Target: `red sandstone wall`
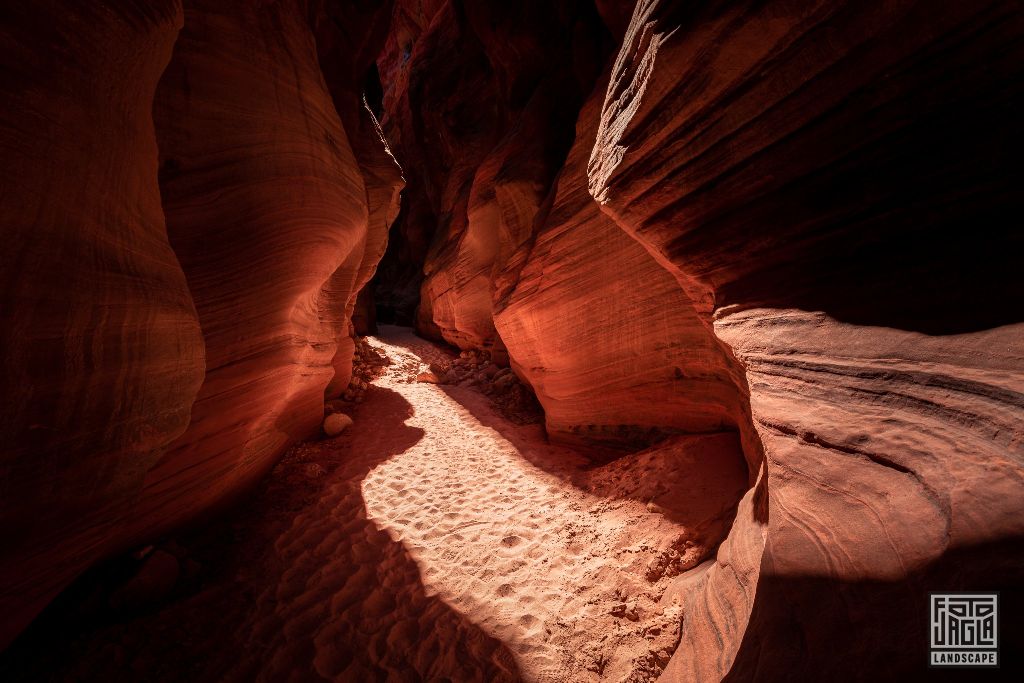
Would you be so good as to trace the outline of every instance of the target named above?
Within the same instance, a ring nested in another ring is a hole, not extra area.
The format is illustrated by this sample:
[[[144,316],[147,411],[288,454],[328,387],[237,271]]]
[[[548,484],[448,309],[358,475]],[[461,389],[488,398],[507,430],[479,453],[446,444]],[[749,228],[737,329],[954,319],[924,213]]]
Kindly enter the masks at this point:
[[[387,134],[412,172],[389,275],[399,298],[423,281],[419,328],[463,347],[507,345],[517,372],[535,387],[553,436],[581,441],[636,444],[671,430],[739,429],[755,482],[715,560],[682,578],[674,591],[686,605],[682,641],[667,671],[668,680],[743,680],[772,674],[824,678],[876,663],[892,676],[916,671],[926,590],[982,589],[1020,581],[1024,482],[1021,238],[1004,220],[1017,211],[1016,148],[1000,131],[1015,129],[1020,105],[1022,16],[1017,2],[832,2],[800,0],[703,4],[640,0],[631,16],[616,3],[394,3],[241,3],[108,1],[101,11],[44,0],[4,10],[0,118],[5,198],[0,214],[10,248],[1,252],[4,391],[11,399],[2,419],[0,592],[8,640],[77,572],[117,546],[156,534],[232,498],[268,469],[288,443],[316,431],[324,393],[337,394],[349,380],[354,294],[371,277],[396,214],[401,175],[358,96],[380,43]]]
[[[558,178],[550,211],[537,225],[528,245],[514,256],[513,284],[501,300],[495,321],[517,372],[530,382],[544,408],[548,433],[563,440],[610,443],[635,447],[675,431],[698,432],[734,429],[746,424],[743,379],[732,367],[734,361],[724,352],[677,281],[603,212],[587,191],[587,162],[599,121],[605,82],[601,82],[580,113],[575,143]]]
[[[157,182],[157,147],[151,115],[156,84],[169,59],[182,20],[180,3],[115,1],[96,6],[46,1],[12,4],[4,9],[0,40],[0,187],[0,219],[5,245],[0,251],[0,364],[0,393],[4,398],[0,429],[0,649],[72,578],[106,552],[148,469],[185,428],[204,368],[204,344],[185,278],[167,239]]]
[[[342,283],[328,282],[343,263],[359,263],[366,245],[368,210],[362,175],[319,68],[312,31],[300,3],[283,1],[267,7],[225,7],[222,2],[197,0],[186,3],[185,25],[157,94],[155,117],[161,152],[161,187],[171,242],[181,260],[198,311],[207,347],[207,374],[192,412],[191,427],[148,474],[133,524],[140,534],[149,534],[189,518],[239,492],[263,475],[292,441],[315,434],[322,418],[323,393],[335,373],[332,362],[354,276]],[[334,316],[323,320],[324,287],[333,287]]]
[[[399,197],[404,184],[401,169],[384,139],[377,119],[365,98],[366,80],[390,27],[392,4],[354,0],[350,2],[323,2],[314,29],[321,68],[335,107],[349,136],[353,154],[363,178],[367,211],[367,228],[364,243],[352,252],[324,286],[321,299],[321,317],[336,330],[337,349],[332,361],[335,373],[325,392],[328,398],[334,398],[344,392],[350,382],[355,329],[352,329],[359,295],[366,301],[372,294],[366,287],[385,252],[389,231],[399,211]],[[361,311],[363,319],[372,312]]]
[[[278,2],[267,5],[190,0],[184,4],[117,2],[90,11],[48,1],[4,12],[2,137],[5,146],[3,224],[16,248],[3,254],[4,392],[15,399],[4,415],[0,511],[5,536],[1,568],[5,643],[79,571],[113,550],[144,541],[229,501],[268,470],[287,446],[318,431],[328,384],[346,385],[351,371],[351,316],[357,291],[371,277],[396,211],[401,174],[360,98],[356,74],[369,66],[383,38],[389,7],[335,3]],[[330,88],[319,63],[333,54]]]
[[[1015,165],[1003,135],[1021,102],[1021,14],[1016,3],[828,2],[737,3],[725,9],[641,0],[615,63],[590,164],[590,189],[606,214],[653,253],[685,290],[713,301],[714,330],[746,370],[753,420],[766,452],[762,478],[713,567],[687,591],[683,640],[667,671],[668,680],[743,680],[781,670],[796,678],[847,678],[851,666],[866,666],[880,676],[912,675],[920,665],[910,653],[925,652],[925,592],[1011,585],[1024,576],[1024,557],[1006,547],[1024,534],[1024,327],[1019,322],[1022,283],[1002,254],[1019,252],[1020,237],[1006,231],[998,214],[1016,204],[1011,179]]]
[[[607,2],[597,9],[618,45],[609,62],[609,85],[581,108],[568,158],[552,175],[530,145],[550,132],[539,85],[528,106],[511,106],[505,86],[519,78],[502,51],[516,45],[515,23],[477,22],[442,7],[381,61],[392,68],[390,124],[410,148],[414,121],[431,120],[416,133],[440,160],[425,177],[429,200],[411,200],[401,230],[419,244],[438,222],[424,267],[419,329],[463,347],[507,345],[516,371],[532,384],[545,410],[549,432],[562,438],[640,442],[645,430],[740,428],[755,482],[719,555],[677,588],[688,607],[682,645],[668,672],[673,680],[745,679],[771,671],[840,675],[851,663],[872,660],[904,675],[917,665],[901,653],[923,646],[923,631],[911,630],[928,589],[1004,584],[1024,574],[1020,554],[1005,547],[1021,536],[1024,384],[1020,316],[1024,292],[1012,258],[1024,245],[1000,214],[1017,211],[1014,145],[1005,137],[1021,104],[1020,13],[1016,3],[822,2],[811,0],[707,5],[641,0],[630,18]],[[845,657],[822,658],[849,630],[870,631]],[[449,48],[456,38],[469,46],[464,64]],[[567,61],[549,58],[546,71],[557,74]],[[469,117],[430,120],[444,110]],[[795,639],[808,644],[802,653],[786,649]],[[480,73],[480,50],[491,72]]]

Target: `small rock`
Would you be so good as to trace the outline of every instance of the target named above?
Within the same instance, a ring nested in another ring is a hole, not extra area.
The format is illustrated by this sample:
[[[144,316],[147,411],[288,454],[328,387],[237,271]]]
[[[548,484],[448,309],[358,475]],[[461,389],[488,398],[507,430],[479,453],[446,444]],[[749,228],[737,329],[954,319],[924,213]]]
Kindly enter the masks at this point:
[[[623,618],[623,617],[635,622],[639,620],[639,615],[635,606],[629,606],[625,603],[616,604],[609,613],[618,618]]]
[[[318,463],[307,463],[304,467],[304,474],[310,478],[318,478],[326,474],[326,470]]]
[[[511,388],[516,383],[517,379],[515,375],[511,372],[508,374],[497,376],[494,381],[494,386],[498,389],[503,391]]]
[[[335,413],[326,417],[323,424],[323,431],[329,436],[336,436],[340,434],[353,424],[352,418],[343,413]]]
[[[437,375],[433,372],[429,371],[425,371],[418,374],[415,381],[423,383],[439,384],[442,382]]]

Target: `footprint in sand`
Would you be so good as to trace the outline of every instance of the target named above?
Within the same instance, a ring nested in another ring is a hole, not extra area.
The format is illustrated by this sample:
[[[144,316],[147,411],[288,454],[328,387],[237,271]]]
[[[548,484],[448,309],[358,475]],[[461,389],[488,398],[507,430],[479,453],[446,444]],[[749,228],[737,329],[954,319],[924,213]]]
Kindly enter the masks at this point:
[[[501,541],[501,544],[506,547],[512,548],[518,545],[523,541],[520,537],[513,535],[504,537]]]

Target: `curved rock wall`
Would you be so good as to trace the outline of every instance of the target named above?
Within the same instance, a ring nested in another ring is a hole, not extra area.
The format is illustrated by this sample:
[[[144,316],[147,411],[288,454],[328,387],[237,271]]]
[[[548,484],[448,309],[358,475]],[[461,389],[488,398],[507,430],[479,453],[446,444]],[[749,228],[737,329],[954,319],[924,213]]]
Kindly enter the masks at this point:
[[[70,579],[108,550],[118,522],[139,490],[146,470],[185,428],[204,368],[204,346],[189,289],[166,235],[157,179],[157,147],[151,115],[155,90],[181,24],[181,3],[120,1],[69,6],[52,0],[6,6],[0,31],[0,180],[3,190],[0,221],[6,246],[0,252],[3,297],[0,301],[0,392],[5,398],[0,431],[0,650]]]
[[[384,88],[384,129],[396,152],[413,171],[398,228],[401,238],[382,266],[393,290],[397,279],[406,290],[419,282],[409,275],[396,276],[395,271],[422,272],[416,326],[423,333],[466,349],[501,346],[493,325],[492,292],[495,272],[514,249],[531,236],[533,221],[569,148],[578,106],[590,89],[607,47],[597,14],[587,2],[546,3],[397,3],[391,35],[379,62]],[[396,306],[411,306],[409,291],[399,294],[384,292],[382,299],[402,300]]]
[[[740,375],[676,280],[603,212],[587,191],[587,163],[600,116],[605,82],[601,83],[580,113],[576,141],[557,180],[552,204],[526,245],[512,259],[506,279],[514,282],[501,300],[495,320],[516,371],[530,383],[543,406],[548,433],[563,440],[631,446],[653,442],[670,432],[700,432],[734,429],[748,424]]]
[[[18,248],[5,251],[0,262],[4,283],[4,392],[17,399],[3,415],[0,508],[4,536],[0,572],[4,621],[0,643],[5,643],[76,574],[108,553],[146,541],[230,500],[272,467],[287,445],[316,432],[322,419],[325,390],[343,391],[351,371],[351,323],[357,290],[371,277],[395,214],[401,177],[371,113],[361,102],[362,76],[381,47],[390,9],[386,3],[326,2],[225,3],[209,1],[138,3],[124,0],[88,10],[51,0],[2,12],[4,188],[3,225]]]
[[[235,3],[111,0],[96,8],[44,0],[3,9],[0,48],[2,223],[10,246],[0,254],[3,390],[12,400],[0,419],[0,597],[6,642],[79,571],[109,552],[154,536],[231,499],[269,469],[288,444],[317,430],[324,398],[344,391],[351,369],[351,316],[383,253],[377,293],[398,314],[420,295],[419,329],[464,348],[507,348],[515,371],[536,390],[553,437],[580,442],[634,446],[680,431],[737,430],[753,483],[715,559],[680,577],[672,592],[685,606],[682,638],[665,680],[845,678],[862,669],[911,678],[919,668],[927,590],[993,590],[1024,578],[1024,283],[1017,270],[1023,234],[1006,223],[1018,210],[1016,125],[1022,103],[1024,15],[1017,0],[863,2],[812,0],[717,3],[639,0],[631,15],[621,3],[310,0]],[[383,90],[383,127],[409,170],[409,193],[398,216],[401,171],[381,137],[375,114],[377,73]]]
[[[1024,470],[1021,324],[1024,282],[1014,273],[1022,239],[1000,216],[1016,215],[1015,148],[1004,136],[1021,105],[1018,3],[824,2],[813,0],[699,5],[661,0],[640,0],[630,19],[607,2],[596,7],[620,47],[597,94],[581,110],[567,161],[539,162],[536,150],[558,147],[540,87],[517,109],[507,84],[521,81],[501,52],[517,44],[515,25],[441,10],[421,24],[431,36],[472,27],[491,68],[466,80],[432,81],[432,58],[444,54],[444,72],[462,76],[447,45],[411,40],[381,64],[402,64],[402,78],[385,77],[393,126],[412,125],[422,110],[455,111],[467,100],[500,104],[480,125],[454,119],[427,125],[445,152],[424,183],[448,189],[403,215],[403,233],[417,229],[420,242],[439,225],[425,262],[419,327],[462,347],[507,346],[514,368],[538,393],[551,435],[572,440],[635,444],[674,430],[740,429],[754,484],[716,561],[689,575],[677,589],[688,605],[682,644],[667,673],[677,680],[745,679],[773,671],[847,673],[852,662],[872,661],[904,675],[917,666],[905,652],[924,650],[923,631],[913,628],[928,590],[993,588],[1024,575],[1022,556],[1005,548],[1022,534]],[[850,628],[873,632],[842,658],[825,645]],[[971,548],[983,559],[974,571],[959,566]],[[887,625],[868,629],[872,613]]]
[[[337,397],[345,391],[351,379],[357,300],[361,295],[365,307],[372,306],[372,293],[366,286],[374,274],[387,246],[389,230],[399,211],[399,197],[404,184],[402,171],[385,141],[377,119],[365,97],[365,80],[384,41],[391,17],[392,4],[357,0],[352,2],[323,2],[314,28],[321,69],[336,109],[346,131],[363,180],[367,210],[367,228],[364,243],[354,249],[324,287],[321,299],[321,315],[336,331],[337,349],[333,358],[334,375],[326,390],[327,399]],[[365,310],[361,314],[364,320],[373,310]]]
[[[140,534],[151,535],[230,498],[266,473],[289,443],[315,433],[321,421],[324,391],[335,373],[336,337],[349,332],[342,320],[367,240],[367,193],[356,160],[319,68],[315,41],[301,2],[279,2],[267,7],[228,7],[216,0],[189,0],[185,8],[185,24],[157,94],[155,117],[161,153],[161,187],[170,238],[189,281],[207,345],[207,375],[193,409],[190,428],[149,473],[133,521]],[[340,278],[334,273],[347,263],[349,271]],[[325,320],[323,315],[332,303],[337,310]]]
[[[555,13],[547,3],[441,5],[430,20],[396,20],[396,27],[414,25],[407,33],[397,29],[380,62],[385,84],[386,123],[397,150],[424,176],[414,178],[399,226],[401,242],[421,241],[437,225],[424,261],[417,329],[463,348],[507,347],[515,371],[532,386],[544,408],[549,435],[565,440],[635,447],[676,431],[744,430],[753,466],[759,462],[738,367],[696,308],[711,309],[705,300],[694,304],[670,274],[602,212],[587,190],[587,164],[599,123],[605,85],[593,89],[610,40],[594,7],[565,1]],[[415,16],[416,3],[398,3],[396,17]]]
[[[1007,254],[1020,252],[1020,236],[1004,229],[1000,213],[1014,213],[1013,158],[1002,135],[1021,104],[1021,16],[1016,3],[823,2],[745,3],[699,10],[691,3],[640,1],[613,69],[590,165],[590,189],[606,213],[655,255],[686,291],[714,302],[714,330],[745,368],[755,426],[764,446],[765,469],[718,560],[688,591],[682,643],[667,671],[668,680],[747,680],[784,671],[794,678],[847,678],[851,667],[911,676],[926,645],[923,622],[928,590],[981,590],[1019,582],[1024,570],[1019,542],[1024,530],[1024,325],[1019,324],[1022,285]],[[850,644],[837,654],[834,642]]]

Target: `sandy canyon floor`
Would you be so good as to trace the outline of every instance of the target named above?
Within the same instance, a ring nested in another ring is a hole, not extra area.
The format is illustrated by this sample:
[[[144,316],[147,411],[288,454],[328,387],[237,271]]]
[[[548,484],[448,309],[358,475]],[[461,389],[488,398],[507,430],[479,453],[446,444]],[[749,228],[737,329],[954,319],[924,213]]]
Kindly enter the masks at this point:
[[[670,588],[679,575],[712,553],[747,482],[733,434],[686,436],[597,466],[578,451],[549,444],[540,424],[517,425],[497,411],[486,396],[472,388],[415,382],[417,374],[450,353],[399,327],[386,327],[368,342],[391,360],[358,405],[352,405],[353,426],[339,437],[301,444],[289,453],[261,489],[226,518],[170,545],[182,558],[182,576],[172,594],[159,604],[130,613],[105,611],[102,624],[83,630],[67,615],[100,598],[73,598],[82,604],[57,606],[64,616],[44,619],[5,656],[0,673],[37,680],[195,680],[332,681],[415,680],[646,681],[656,679],[676,646],[683,613]],[[58,620],[68,624],[65,643],[51,631]]]

